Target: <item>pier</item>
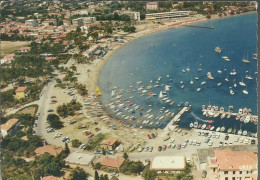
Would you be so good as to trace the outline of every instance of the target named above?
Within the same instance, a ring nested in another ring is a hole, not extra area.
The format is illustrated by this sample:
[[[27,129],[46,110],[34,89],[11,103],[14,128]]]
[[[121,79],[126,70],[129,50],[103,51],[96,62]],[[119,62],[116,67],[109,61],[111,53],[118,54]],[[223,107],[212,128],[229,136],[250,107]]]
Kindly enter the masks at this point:
[[[215,29],[215,27],[206,26],[202,26],[188,25],[180,25],[183,26],[191,27],[200,28],[204,28],[211,29]]]
[[[173,124],[178,121],[178,120],[189,107],[183,107],[181,111],[180,110],[176,116],[174,116],[174,117],[168,124],[164,129],[164,130],[168,131],[169,130],[173,130],[174,128]]]
[[[243,114],[232,112],[227,112],[219,110],[212,109],[208,109],[204,108],[206,109],[202,109],[202,112],[206,112],[206,117],[208,114],[208,117],[213,117],[214,119],[214,115],[212,116],[211,114],[215,114],[219,113],[219,115],[225,114],[228,115],[230,114],[231,116],[240,117],[244,116],[248,116],[250,117],[250,121],[256,123],[256,125],[258,121],[258,117],[257,115],[247,114],[241,113]]]

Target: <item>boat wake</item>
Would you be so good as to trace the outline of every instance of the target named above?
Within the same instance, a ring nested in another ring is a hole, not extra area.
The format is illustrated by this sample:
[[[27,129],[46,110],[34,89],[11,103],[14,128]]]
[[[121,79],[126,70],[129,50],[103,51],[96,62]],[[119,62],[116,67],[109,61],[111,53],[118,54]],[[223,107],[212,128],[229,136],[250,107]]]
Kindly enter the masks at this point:
[[[197,120],[205,122],[207,122],[207,120],[204,120],[195,115],[192,111],[190,114]]]

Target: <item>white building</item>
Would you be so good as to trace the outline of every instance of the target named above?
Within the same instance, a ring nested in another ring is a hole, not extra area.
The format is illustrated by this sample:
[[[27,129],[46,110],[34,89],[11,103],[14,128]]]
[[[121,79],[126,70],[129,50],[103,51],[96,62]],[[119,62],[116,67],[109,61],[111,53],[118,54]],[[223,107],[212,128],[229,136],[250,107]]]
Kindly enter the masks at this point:
[[[36,27],[37,25],[37,20],[35,19],[31,19],[29,20],[25,20],[25,25],[27,26],[31,26]]]
[[[122,13],[125,14],[129,16],[131,20],[138,21],[140,21],[140,12],[136,12],[126,11]]]
[[[88,15],[89,13],[87,9],[80,9],[82,10],[77,10],[72,12],[71,15]]]
[[[8,121],[0,126],[2,137],[4,138],[9,135],[13,135],[14,133],[17,129],[20,124],[20,123],[18,119],[14,119],[15,118],[8,120]]]
[[[158,172],[158,173],[165,172],[179,172],[185,169],[186,165],[186,160],[184,156],[157,156],[151,161],[150,166],[150,170],[154,170]]]
[[[95,155],[91,155],[86,153],[72,152],[65,160],[65,161],[73,164],[86,165],[90,165],[93,160],[95,159]]]
[[[146,20],[150,20],[163,19],[175,18],[184,17],[188,17],[190,15],[191,11],[171,11],[173,12],[168,12],[156,13],[146,14]]]
[[[158,8],[158,2],[147,2],[146,5],[146,10],[157,10]]]
[[[83,23],[86,24],[95,23],[96,21],[96,17],[83,17],[82,20],[83,18]]]
[[[100,49],[100,46],[99,45],[95,45],[91,47],[90,47],[87,51],[83,52],[83,56],[87,57],[88,58],[92,58],[95,52]]]

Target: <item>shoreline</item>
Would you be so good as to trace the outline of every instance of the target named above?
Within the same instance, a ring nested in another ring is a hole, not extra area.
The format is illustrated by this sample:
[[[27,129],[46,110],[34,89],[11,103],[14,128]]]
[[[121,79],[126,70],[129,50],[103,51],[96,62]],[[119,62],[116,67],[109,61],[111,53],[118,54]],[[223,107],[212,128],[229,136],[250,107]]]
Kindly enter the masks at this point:
[[[118,50],[125,45],[137,39],[146,35],[150,35],[150,34],[176,27],[186,24],[196,23],[206,21],[216,20],[218,19],[238,16],[250,14],[254,13],[256,12],[248,12],[250,13],[245,13],[237,15],[220,16],[216,15],[213,16],[209,19],[203,16],[199,17],[195,17],[187,19],[187,18],[182,19],[181,24],[172,26],[171,25],[177,22],[175,18],[169,21],[165,22],[163,22],[163,25],[157,26],[153,23],[145,24],[141,24],[144,26],[149,26],[144,29],[132,34],[126,35],[131,38],[127,38],[127,42],[120,44],[115,45],[113,49],[107,53],[103,59],[95,59],[91,64],[92,67],[90,67],[91,71],[88,75],[88,78],[86,78],[84,84],[88,85],[89,94],[93,94],[96,92],[96,88],[98,85],[98,80],[100,72],[103,67],[109,58]],[[104,114],[108,116],[110,118],[114,120],[116,120],[114,118],[108,115],[106,111],[104,111]],[[148,27],[151,26],[152,24],[152,27]],[[100,99],[99,102],[100,104]]]

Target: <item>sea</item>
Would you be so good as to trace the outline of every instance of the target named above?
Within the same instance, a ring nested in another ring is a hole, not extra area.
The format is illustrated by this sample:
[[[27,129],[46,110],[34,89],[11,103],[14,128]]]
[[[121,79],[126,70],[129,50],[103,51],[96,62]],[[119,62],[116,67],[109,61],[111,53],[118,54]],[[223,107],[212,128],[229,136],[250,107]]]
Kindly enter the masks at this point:
[[[166,116],[161,120],[151,120],[145,117],[150,108],[149,115],[154,115],[154,117],[159,117],[166,114],[165,111],[177,113],[179,108],[177,104],[182,102],[182,107],[186,101],[191,105],[190,111],[186,112],[180,117],[179,127],[189,129],[189,124],[196,121],[200,124],[207,124],[207,120],[213,120],[216,122],[211,124],[217,127],[225,126],[226,130],[229,128],[246,130],[253,133],[257,131],[257,126],[250,122],[246,124],[235,119],[235,116],[221,119],[220,117],[214,118],[203,116],[202,111],[202,105],[224,107],[226,112],[231,104],[235,113],[238,112],[239,108],[247,108],[252,110],[252,114],[257,115],[257,61],[252,59],[253,53],[257,53],[257,13],[243,15],[223,18],[194,23],[191,25],[200,26],[214,27],[215,29],[180,26],[146,35],[128,43],[114,53],[107,61],[100,73],[98,84],[102,95],[100,100],[106,112],[113,117],[135,127],[152,128],[164,128],[172,118]],[[168,98],[176,103],[172,105],[158,99],[159,92],[165,90],[165,84],[171,85],[170,91],[166,94]],[[160,86],[146,90],[158,95],[147,99],[148,96],[145,90],[147,86],[153,86],[157,84]],[[116,97],[111,97],[112,88],[116,88],[116,96],[121,95],[120,100],[116,101]],[[214,52],[217,46],[223,49],[221,53]],[[213,80],[206,78],[209,71],[214,78]],[[230,62],[225,61],[221,56],[229,56]],[[249,64],[242,62],[243,57],[250,60]],[[137,111],[131,103],[141,106]],[[247,86],[243,87],[238,84],[243,81]],[[246,75],[252,76],[252,80],[245,79]],[[245,88],[248,92],[247,95],[242,92]],[[230,89],[234,91],[234,95],[230,95]],[[148,123],[143,124],[143,120],[149,120]],[[226,77],[230,80],[228,82],[224,81]],[[229,74],[235,71],[236,75]],[[223,84],[217,87],[218,82]],[[195,84],[190,84],[191,79]],[[235,82],[238,87],[233,87]],[[197,88],[202,88],[198,93]],[[194,80],[196,76],[200,80]],[[114,105],[112,108],[107,104]],[[200,84],[205,81],[205,85]],[[125,118],[129,116],[134,118]],[[184,84],[184,88],[180,87]],[[121,104],[120,108],[117,104]]]

